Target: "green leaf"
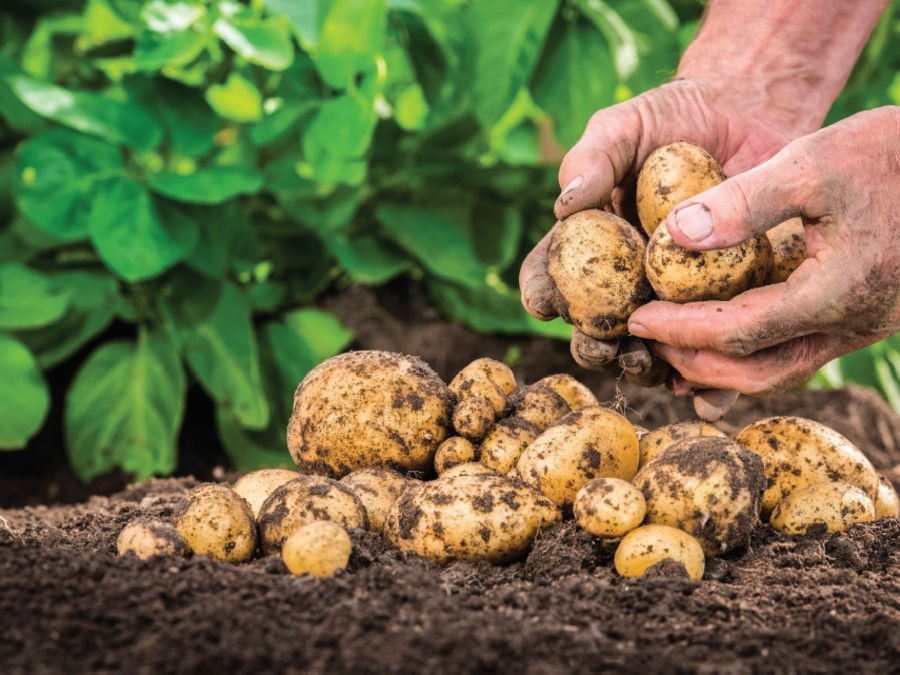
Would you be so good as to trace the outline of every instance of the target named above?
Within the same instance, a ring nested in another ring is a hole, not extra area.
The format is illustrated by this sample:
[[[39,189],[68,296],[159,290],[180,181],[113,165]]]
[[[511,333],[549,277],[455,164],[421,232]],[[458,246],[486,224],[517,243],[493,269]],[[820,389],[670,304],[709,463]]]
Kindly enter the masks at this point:
[[[294,0],[263,0],[267,8],[271,13],[285,16],[291,24],[305,50],[312,51],[318,42],[319,30],[322,20],[332,0],[305,0],[301,3]]]
[[[231,271],[249,267],[255,259],[259,244],[254,230],[237,202],[233,201],[214,207],[182,207],[186,214],[195,224],[199,234],[197,244],[194,249],[186,258],[186,263],[194,269],[207,276],[216,279],[222,279]]]
[[[412,268],[411,261],[398,250],[382,239],[374,236],[367,236],[350,239],[340,236],[328,238],[326,242],[329,249],[353,281],[369,285],[379,285]]]
[[[153,277],[180,261],[197,243],[197,230],[193,223],[183,215],[176,205],[153,199],[148,191],[138,182],[127,178],[113,178],[99,184],[91,209],[90,235],[98,253],[108,267],[124,280],[133,282]]]
[[[252,194],[261,189],[263,182],[262,174],[253,166],[224,166],[210,165],[188,174],[168,173],[150,174],[148,181],[151,189],[167,197],[184,202],[209,205],[222,203],[242,194]]]
[[[183,31],[191,27],[205,15],[206,11],[200,4],[188,2],[169,2],[162,0],[151,0],[142,9],[141,18],[151,31],[163,33]]]
[[[368,150],[377,120],[372,102],[358,93],[352,92],[331,99],[324,103],[314,117],[304,133],[303,142],[304,152],[309,160],[314,163],[323,156],[329,156],[341,158],[359,158]]]
[[[168,474],[174,470],[176,462],[176,439],[183,418],[186,389],[184,374],[177,352],[165,336],[142,328],[136,341],[112,341],[99,346],[80,368],[67,395],[64,420],[67,449],[73,469],[85,481],[117,467],[131,474],[139,481],[155,474]]]
[[[357,74],[371,69],[375,58],[383,44],[387,27],[387,5],[385,0],[333,0],[321,25],[313,58],[325,82],[336,89],[349,88]]]
[[[480,199],[474,203],[471,214],[472,235],[479,258],[488,266],[503,269],[512,264],[517,254],[522,237],[523,229],[522,216],[519,209],[494,200]]]
[[[18,263],[0,264],[0,329],[22,329],[39,327],[54,322],[64,314],[69,303],[69,294],[64,290],[54,286],[47,277]]]
[[[185,30],[181,32],[169,33],[159,33],[145,30],[138,39],[134,54],[135,67],[141,71],[154,72],[166,69],[178,69],[188,66],[200,56],[209,43],[209,38],[205,35],[193,30]]]
[[[210,86],[206,93],[206,100],[217,114],[227,119],[240,123],[257,121],[262,118],[262,97],[258,89],[252,82],[236,72],[232,72],[224,84]]]
[[[241,427],[227,412],[220,408],[216,412],[216,422],[219,438],[235,469],[248,471],[271,467],[296,468],[287,449],[285,434],[285,428],[271,424],[261,431],[252,431]]]
[[[303,342],[312,364],[293,364],[293,352],[280,350],[275,346],[276,359],[282,364],[283,370],[294,375],[288,379],[294,381],[293,387],[304,377],[307,371],[322,361],[339,353],[350,344],[354,336],[353,332],[345,328],[337,317],[328,311],[314,308],[305,308],[288,313],[283,319],[283,327]],[[280,325],[271,323],[267,325],[274,330]]]
[[[37,363],[30,351],[19,341],[6,333],[0,332],[0,371],[3,375],[0,379],[0,449],[19,449],[25,446],[27,442],[42,426],[50,405],[50,396]]]
[[[117,101],[101,95],[88,92],[73,91],[21,75],[11,75],[6,78],[13,91],[24,104],[39,115],[73,129],[140,150],[150,150],[158,146],[162,138],[162,129],[153,116],[134,104]]]
[[[213,26],[214,32],[232,49],[247,61],[274,71],[285,71],[293,63],[294,49],[289,33],[281,19],[257,20],[241,20],[233,16],[231,19],[218,19]]]

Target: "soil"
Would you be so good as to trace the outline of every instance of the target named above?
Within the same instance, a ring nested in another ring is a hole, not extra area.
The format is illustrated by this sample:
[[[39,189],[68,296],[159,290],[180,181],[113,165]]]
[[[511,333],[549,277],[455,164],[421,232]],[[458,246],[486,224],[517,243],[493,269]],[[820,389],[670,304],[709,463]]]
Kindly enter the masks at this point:
[[[329,579],[294,578],[278,559],[268,558],[241,565],[217,564],[205,558],[160,557],[145,561],[115,554],[115,540],[122,527],[137,516],[170,518],[196,477],[159,479],[121,489],[121,477],[109,476],[91,489],[117,492],[72,504],[33,505],[36,497],[50,502],[44,486],[49,477],[58,482],[57,495],[77,495],[58,464],[41,468],[8,462],[1,466],[0,490],[17,482],[38,488],[2,495],[3,505],[33,504],[0,511],[0,659],[1,672],[465,672],[508,673],[651,672],[753,673],[760,672],[845,672],[900,673],[900,519],[887,519],[851,528],[846,534],[789,537],[758,525],[748,545],[708,563],[703,581],[693,582],[666,568],[640,579],[619,579],[612,567],[612,552],[568,521],[543,532],[526,558],[506,566],[456,562],[442,568],[385,546],[378,535],[356,530],[350,568]],[[551,372],[572,371],[608,402],[627,402],[626,415],[647,427],[691,418],[690,405],[663,392],[618,385],[610,373],[592,374],[573,367],[565,345],[543,340],[481,337],[440,320],[420,296],[393,289],[389,304],[367,290],[352,288],[325,301],[357,334],[357,347],[384,348],[420,355],[446,377],[477,356],[503,357],[512,349],[522,350],[516,373],[528,381]],[[833,392],[797,391],[766,401],[742,399],[719,426],[732,433],[751,420],[774,414],[796,414],[824,421],[854,441],[898,484],[900,477],[900,421],[874,392],[852,388]],[[220,474],[218,449],[192,460],[203,478]]]

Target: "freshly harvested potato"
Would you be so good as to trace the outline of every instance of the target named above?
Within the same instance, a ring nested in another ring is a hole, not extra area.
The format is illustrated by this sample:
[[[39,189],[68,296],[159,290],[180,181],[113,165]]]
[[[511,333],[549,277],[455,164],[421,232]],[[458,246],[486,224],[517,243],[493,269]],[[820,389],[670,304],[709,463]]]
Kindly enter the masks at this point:
[[[469,379],[486,379],[497,385],[506,397],[513,393],[517,387],[517,383],[514,373],[506,364],[491,358],[480,358],[473,361],[463,368],[453,379],[450,384],[450,388],[457,396],[461,396],[460,386]]]
[[[710,424],[699,420],[692,420],[666,425],[649,432],[639,438],[640,450],[640,466],[643,466],[670,446],[685,438],[693,438],[705,436],[715,436],[727,439],[727,434]]]
[[[495,421],[495,410],[489,401],[479,395],[461,399],[454,409],[452,420],[454,429],[459,435],[472,441],[477,441],[484,437]]]
[[[699,542],[692,536],[679,529],[663,525],[651,524],[636,528],[625,535],[615,551],[614,562],[617,573],[624,577],[641,577],[648,569],[666,561],[670,561],[681,564],[688,577],[693,580],[701,580],[705,567],[704,552]]]
[[[758,456],[727,438],[711,437],[684,438],[668,448],[640,469],[633,481],[643,494],[647,503],[646,522],[667,525],[681,529],[695,537],[708,555],[719,555],[746,542],[758,521],[765,481],[762,462]]]
[[[352,490],[363,504],[368,518],[369,529],[374,532],[381,533],[387,512],[392,504],[409,485],[411,481],[394,470],[384,467],[368,467],[352,472],[343,478],[339,482]]]
[[[315,577],[329,577],[339,570],[346,568],[352,551],[352,543],[348,534],[342,527],[331,521],[313,521],[300,527],[284,541],[281,553],[283,559],[290,572],[295,575],[309,574]]]
[[[829,427],[812,420],[790,416],[779,416],[758,420],[741,430],[735,437],[736,442],[762,457],[768,486],[763,496],[762,517],[767,518],[776,504],[795,490],[816,483],[842,481],[861,488],[871,499],[875,499],[878,488],[877,474],[867,457],[846,438]]]
[[[612,477],[630,480],[638,469],[639,451],[637,435],[629,421],[616,412],[600,406],[592,406],[573,411],[545,430],[522,454],[517,465],[519,477],[565,510],[571,508],[578,490],[589,481],[598,477]]]
[[[523,387],[516,391],[510,399],[514,415],[529,422],[542,431],[571,411],[564,398],[548,387],[534,384]]]
[[[478,462],[468,462],[449,467],[439,477],[440,480],[452,478],[459,476],[469,476],[473,475],[484,476],[499,476],[498,472]]]
[[[435,470],[438,475],[442,475],[451,467],[469,462],[474,462],[476,458],[475,447],[468,439],[460,436],[452,436],[444,441],[439,447],[436,453],[434,462]]]
[[[475,378],[464,381],[460,384],[454,392],[457,396],[460,402],[464,401],[469,398],[476,397],[482,398],[489,402],[495,414],[500,415],[507,409],[508,404],[506,395],[500,387],[492,381],[484,378]]]
[[[390,544],[438,563],[444,563],[454,559],[474,561],[483,560],[496,564],[515,560],[527,551],[539,529],[560,519],[560,512],[551,501],[524,485],[493,473],[480,475],[457,475],[439,478],[403,493],[390,510],[385,527],[385,538]]]
[[[648,235],[653,235],[659,225],[677,204],[717,185],[725,180],[725,175],[715,158],[702,147],[686,141],[679,141],[657,148],[645,161],[637,178],[636,197],[638,216],[642,226]]]
[[[369,524],[365,506],[353,490],[337,481],[319,475],[303,475],[275,489],[261,508],[258,520],[261,548],[265,555],[279,554],[286,538],[303,525],[316,520],[330,520],[345,528],[368,529]]]
[[[301,472],[340,477],[358,468],[381,465],[404,471],[425,471],[432,467],[435,450],[449,434],[455,395],[426,363],[416,357],[381,351],[358,351],[343,354],[327,360],[308,373],[295,392],[293,411],[287,430],[288,447]]]
[[[496,423],[482,440],[479,461],[486,466],[500,473],[505,474],[516,467],[519,458],[526,447],[537,438],[540,432],[533,424],[519,417],[509,417]]]
[[[878,489],[874,502],[875,514],[876,519],[888,517],[900,517],[900,496],[889,480],[884,476],[879,474],[878,478],[879,482]]]
[[[167,555],[184,556],[188,551],[187,544],[182,536],[175,527],[162,521],[146,518],[140,518],[128,524],[120,533],[117,539],[117,550],[120,556],[132,551],[140,559],[146,559],[156,555]]]
[[[589,481],[576,494],[573,507],[575,519],[579,526],[595,536],[603,538],[619,538],[641,525],[646,513],[646,502],[642,493],[632,483],[616,478],[601,477]]]
[[[547,376],[533,383],[538,386],[545,386],[553,390],[563,398],[572,411],[587,406],[599,405],[599,402],[594,394],[588,387],[571,375],[566,373],[559,373]]]
[[[660,299],[680,303],[713,300],[729,300],[742,292],[767,283],[772,265],[772,248],[766,236],[749,239],[733,247],[704,251],[689,250],[675,243],[666,227],[660,227],[654,232],[646,249],[646,273],[651,286]]]
[[[805,230],[801,218],[792,218],[767,231],[766,235],[773,249],[773,263],[768,282],[770,284],[784,282],[808,256],[805,235]]]
[[[243,562],[251,559],[257,544],[257,529],[253,514],[248,503],[228,486],[219,484],[204,484],[193,489],[176,515],[175,525],[191,552],[200,555],[209,555],[213,560],[227,562]]]
[[[812,484],[794,491],[789,494],[775,506],[769,522],[774,528],[789,534],[805,534],[812,525],[824,525],[828,532],[844,532],[853,524],[872,521],[876,519],[875,507],[870,497],[858,487],[842,482]]]
[[[301,475],[300,472],[283,469],[273,468],[271,469],[262,469],[245,474],[234,483],[232,487],[235,493],[244,498],[250,507],[254,517],[258,516],[262,504],[275,488]]]
[[[549,246],[547,270],[555,285],[557,292],[554,303],[557,313],[587,336],[598,339],[609,339],[626,335],[628,316],[650,298],[650,288],[645,274],[643,260],[646,245],[642,234],[626,221],[610,213],[593,209],[576,213],[563,220],[554,231]]]

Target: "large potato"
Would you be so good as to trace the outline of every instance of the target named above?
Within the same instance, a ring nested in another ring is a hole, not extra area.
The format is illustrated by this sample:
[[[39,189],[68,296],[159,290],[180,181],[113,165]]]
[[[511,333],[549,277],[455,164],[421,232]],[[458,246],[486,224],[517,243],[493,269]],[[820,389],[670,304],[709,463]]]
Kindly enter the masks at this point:
[[[789,534],[805,534],[811,526],[824,525],[828,532],[844,532],[853,524],[873,521],[876,517],[875,508],[871,498],[859,488],[842,482],[812,484],[792,492],[776,505],[771,515],[770,523],[774,528]]]
[[[555,303],[558,314],[590,338],[608,339],[627,335],[627,321],[630,314],[650,298],[650,289],[644,270],[645,241],[641,233],[624,220],[612,214],[598,210],[587,210],[573,214],[560,223],[550,241],[547,270],[558,291]]]
[[[395,471],[385,467],[368,467],[352,472],[338,481],[352,490],[362,503],[365,508],[371,531],[380,533],[383,528],[385,517],[392,504],[410,484],[410,480]]]
[[[250,507],[254,517],[258,516],[261,506],[274,489],[301,475],[296,471],[274,468],[256,470],[244,475],[235,482],[232,487],[235,493],[244,498]]]
[[[391,508],[385,527],[385,539],[393,545],[439,563],[452,560],[487,561],[497,564],[515,560],[527,551],[539,529],[560,519],[560,513],[554,504],[532,489],[497,475],[458,475],[443,477],[404,492]]]
[[[644,495],[647,503],[646,522],[667,525],[681,529],[695,537],[708,555],[719,555],[745,542],[758,521],[765,481],[762,462],[758,456],[727,438],[713,437],[686,438],[671,446],[643,467],[634,478],[634,483]]]
[[[639,446],[636,432],[628,420],[620,414],[599,405],[573,411],[545,430],[523,453],[519,459],[517,469],[520,478],[563,508],[571,508],[576,494],[585,483],[597,477],[612,477],[631,480],[638,468]]]
[[[697,580],[702,578],[705,567],[705,560],[703,550],[695,538],[679,529],[662,525],[647,525],[637,528],[625,535],[617,548],[614,558],[614,565],[619,575],[625,577],[642,577],[648,569],[665,562],[670,561],[681,565],[690,579]]]
[[[243,562],[251,559],[257,544],[257,530],[252,511],[246,501],[225,484],[203,484],[191,491],[185,502],[176,513],[175,525],[191,552],[200,555],[208,555],[214,560],[226,562]]]
[[[469,380],[476,379],[485,379],[497,385],[504,394],[508,396],[515,391],[517,384],[514,372],[505,364],[492,358],[479,358],[466,365],[453,379],[450,383],[450,389],[458,396],[462,397],[462,384]]]
[[[767,231],[766,235],[769,240],[773,250],[773,263],[768,282],[769,284],[784,282],[808,256],[804,227],[801,218],[792,218]]]
[[[651,460],[660,454],[669,447],[682,439],[706,436],[712,436],[727,438],[727,434],[710,424],[699,420],[692,420],[662,426],[639,437],[640,455],[640,466],[644,466]]]
[[[776,504],[795,490],[811,484],[841,481],[860,487],[871,499],[877,498],[878,480],[876,471],[864,454],[846,438],[829,427],[809,419],[787,416],[767,418],[754,422],[738,432],[735,441],[762,457],[768,487],[763,495],[762,512],[763,518],[767,518]]]
[[[382,464],[403,471],[426,471],[431,468],[436,449],[448,435],[455,396],[427,364],[415,357],[380,351],[358,351],[337,356],[324,362],[308,373],[296,391],[292,415],[287,430],[288,447],[294,460],[303,472],[340,477],[355,469]]]

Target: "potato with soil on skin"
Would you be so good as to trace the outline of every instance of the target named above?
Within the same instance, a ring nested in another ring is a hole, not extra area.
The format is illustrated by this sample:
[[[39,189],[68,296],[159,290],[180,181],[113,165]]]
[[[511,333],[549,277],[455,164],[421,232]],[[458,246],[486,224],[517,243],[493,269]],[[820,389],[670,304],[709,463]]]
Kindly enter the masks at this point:
[[[640,452],[640,466],[642,467],[669,447],[677,442],[686,438],[694,438],[706,436],[713,436],[727,439],[727,434],[711,424],[698,420],[692,420],[669,424],[648,432],[639,438]]]
[[[538,436],[540,432],[533,424],[519,417],[509,417],[496,423],[481,442],[479,462],[503,475],[516,468],[519,457],[524,451]]]
[[[867,457],[846,438],[829,427],[812,420],[791,416],[779,416],[758,420],[745,427],[735,437],[736,442],[762,457],[768,487],[763,495],[762,516],[765,520],[777,504],[793,491],[811,484],[840,481],[858,486],[874,501],[878,488],[877,473]]]
[[[646,502],[642,493],[632,484],[621,479],[602,477],[590,481],[579,490],[575,497],[573,508],[575,519],[579,526],[596,537],[607,538],[616,538],[621,537],[642,524],[646,513]]]
[[[563,398],[571,411],[584,407],[600,404],[593,392],[584,384],[568,373],[559,373],[546,376],[537,381],[533,385],[547,387],[553,390]]]
[[[784,282],[808,256],[808,251],[806,246],[805,231],[801,218],[792,218],[767,231],[766,236],[769,240],[773,250],[773,266],[768,280],[769,284]]]
[[[517,465],[519,477],[564,509],[571,509],[577,492],[585,484],[596,477],[611,477],[631,480],[638,468],[639,446],[636,432],[628,420],[620,414],[599,405],[573,411],[545,430],[522,454]]]
[[[492,473],[443,477],[406,492],[397,500],[389,512],[384,534],[387,542],[405,551],[412,551],[423,557],[438,563],[445,563],[451,560],[486,561],[496,564],[509,562],[522,556],[530,547],[539,529],[559,520],[560,512],[552,502],[530,488]]]
[[[481,378],[474,378],[464,381],[458,385],[454,392],[461,403],[469,398],[476,397],[482,398],[489,402],[496,417],[497,416],[504,414],[508,407],[507,397],[499,385],[487,379]]]
[[[451,381],[449,387],[458,396],[462,396],[461,385],[468,380],[477,379],[485,379],[497,385],[506,397],[516,390],[517,384],[513,371],[505,363],[487,357],[474,360],[464,367]]]
[[[117,539],[117,550],[119,555],[123,556],[130,552],[135,554],[139,559],[146,559],[156,555],[173,555],[182,557],[188,553],[188,548],[184,539],[175,527],[159,520],[147,518],[139,518],[128,524],[120,533]]]
[[[342,527],[331,521],[313,521],[300,527],[285,540],[281,552],[282,558],[290,572],[296,576],[307,574],[316,577],[329,577],[339,570],[346,568],[352,551],[352,542],[348,534]]]
[[[770,525],[780,531],[790,534],[806,534],[811,527],[824,525],[828,532],[844,532],[853,524],[874,521],[876,517],[874,504],[867,494],[855,486],[841,482],[812,484],[791,493],[775,506],[770,519]]]
[[[469,462],[474,462],[476,458],[475,446],[466,438],[459,436],[452,436],[444,441],[439,447],[435,455],[434,466],[437,474],[441,475],[452,467]]]
[[[878,477],[879,482],[878,489],[874,502],[875,514],[876,519],[891,517],[900,517],[900,495],[886,476],[879,474]]]
[[[295,392],[293,411],[287,430],[288,447],[296,464],[304,473],[316,473],[338,478],[356,469],[368,466],[388,466],[404,471],[427,471],[432,467],[435,450],[449,434],[455,395],[426,363],[416,357],[381,351],[357,351],[340,355],[324,362],[308,373]]]
[[[381,533],[387,512],[393,503],[410,484],[410,480],[393,470],[385,467],[369,467],[353,471],[338,482],[352,490],[362,503],[365,508],[371,531]]]
[[[481,396],[472,396],[461,400],[454,408],[452,420],[454,430],[461,436],[471,441],[476,442],[483,438],[495,422],[496,413],[491,403]]]
[[[262,469],[245,474],[232,485],[232,490],[247,501],[254,516],[257,517],[262,504],[275,489],[286,482],[300,476],[300,472],[284,469],[273,468],[269,469]]]
[[[554,304],[558,314],[584,334],[594,339],[609,339],[626,335],[628,316],[650,299],[651,291],[644,269],[645,240],[642,234],[626,221],[610,213],[593,209],[576,213],[563,220],[556,228],[549,244],[547,270],[556,287]]]
[[[439,480],[453,478],[459,476],[469,476],[473,475],[482,476],[500,476],[500,474],[494,470],[487,467],[479,462],[472,461],[456,465],[447,469],[439,476]],[[434,481],[430,481],[422,484],[429,484]]]
[[[725,181],[725,175],[716,159],[702,147],[686,141],[678,141],[659,148],[649,155],[642,167],[637,180],[636,197],[638,216],[641,224],[648,236],[653,235],[658,227],[676,205]]]
[[[671,446],[640,469],[633,481],[644,495],[647,505],[646,522],[676,527],[694,536],[708,555],[720,555],[746,542],[758,521],[765,481],[762,462],[758,456],[729,439],[712,436],[683,439]]]
[[[636,528],[624,536],[616,550],[614,562],[617,573],[624,577],[640,577],[653,567],[670,561],[681,565],[690,580],[701,580],[705,569],[705,560],[703,550],[700,544],[695,538],[679,529],[667,526],[651,524]]]
[[[253,514],[248,503],[228,486],[220,484],[204,484],[192,489],[182,506],[176,513],[175,525],[191,552],[198,555],[209,555],[213,560],[225,562],[244,562],[251,559],[257,544],[257,528]]]
[[[303,525],[318,520],[330,520],[346,529],[368,529],[369,525],[366,509],[359,497],[347,486],[326,477],[315,475],[302,475],[276,489],[263,504],[258,519],[261,549],[265,555],[279,554],[286,538]]]
[[[513,415],[529,422],[542,431],[570,412],[570,408],[563,397],[548,387],[541,385],[534,384],[521,387],[509,398],[513,411]]]

